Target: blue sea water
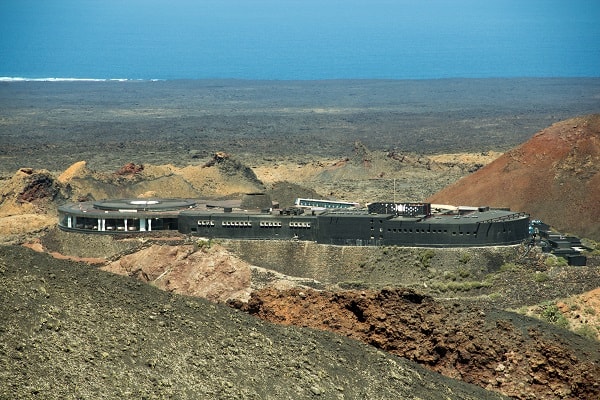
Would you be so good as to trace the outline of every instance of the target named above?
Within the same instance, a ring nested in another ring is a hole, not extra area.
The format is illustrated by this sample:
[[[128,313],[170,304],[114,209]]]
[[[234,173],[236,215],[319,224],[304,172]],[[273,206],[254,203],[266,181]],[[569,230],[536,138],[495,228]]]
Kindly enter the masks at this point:
[[[412,79],[462,77],[600,77],[600,0],[247,0],[1,0],[0,5],[0,77],[16,78],[181,79],[223,78],[288,80],[371,78]]]

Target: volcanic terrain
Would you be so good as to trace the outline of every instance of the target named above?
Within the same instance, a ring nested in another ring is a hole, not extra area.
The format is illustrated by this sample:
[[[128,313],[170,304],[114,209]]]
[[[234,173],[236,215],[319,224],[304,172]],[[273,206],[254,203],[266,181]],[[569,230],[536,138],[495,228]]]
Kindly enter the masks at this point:
[[[427,201],[444,204],[460,204],[506,206],[529,213],[535,218],[540,219],[562,231],[600,240],[600,115],[596,114],[571,119],[557,123],[541,131],[522,145],[510,150],[490,164],[430,197]]]
[[[421,109],[410,102],[383,106],[369,89],[394,94],[399,87],[420,99],[423,82],[392,84],[364,82],[342,91],[335,82],[286,86],[289,95],[274,103],[267,94],[282,88],[274,84],[224,84],[217,86],[176,84],[167,90],[161,82],[149,89],[157,97],[137,98],[136,86],[128,86],[117,103],[111,90],[95,85],[76,85],[58,94],[45,86],[36,89],[53,96],[39,98],[32,112],[24,85],[6,87],[1,136],[8,145],[0,151],[3,171],[19,165],[0,178],[0,370],[0,398],[338,398],[491,399],[509,396],[519,399],[584,399],[600,398],[600,247],[598,243],[599,115],[582,116],[551,125],[507,153],[501,151],[528,138],[531,126],[546,126],[571,109],[598,109],[592,80],[570,94],[554,81],[537,82],[533,91],[499,82],[434,82],[436,97]],[[227,199],[261,191],[286,207],[297,197],[323,197],[364,202],[389,200],[501,206],[527,212],[560,230],[583,236],[588,264],[577,268],[527,245],[479,249],[370,248],[327,246],[313,243],[209,240],[167,232],[117,236],[63,232],[56,227],[56,205],[104,198],[167,197]],[[466,84],[521,94],[517,103],[480,110],[481,97],[466,96]],[[320,106],[305,104],[297,89],[328,94]],[[538,93],[547,103],[525,115],[518,114]],[[468,104],[445,102],[457,90]],[[162,97],[180,93],[166,106]],[[415,151],[429,146],[436,154]],[[88,138],[97,132],[99,146]],[[334,107],[339,94],[344,107]],[[450,146],[469,139],[470,145]]]

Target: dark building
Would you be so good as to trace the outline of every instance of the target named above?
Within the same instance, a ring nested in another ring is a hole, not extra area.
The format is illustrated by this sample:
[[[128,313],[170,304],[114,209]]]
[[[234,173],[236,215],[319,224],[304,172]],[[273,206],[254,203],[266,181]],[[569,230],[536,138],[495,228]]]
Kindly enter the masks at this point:
[[[112,234],[172,230],[199,237],[237,239],[274,239],[314,241],[318,243],[339,245],[378,246],[468,247],[518,244],[529,237],[529,218],[527,214],[507,210],[482,207],[457,208],[432,211],[432,206],[427,203],[372,203],[365,209],[325,209],[313,210],[305,208],[274,209],[269,207],[270,200],[258,194],[245,197],[243,202],[169,199],[127,199],[69,204],[59,207],[59,227],[64,230],[94,233]]]

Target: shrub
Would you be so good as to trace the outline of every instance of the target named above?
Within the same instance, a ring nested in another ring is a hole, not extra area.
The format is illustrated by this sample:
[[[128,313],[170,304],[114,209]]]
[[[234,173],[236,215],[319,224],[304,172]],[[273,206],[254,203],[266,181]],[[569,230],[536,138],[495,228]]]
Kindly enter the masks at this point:
[[[195,242],[195,249],[205,251],[211,248],[213,243],[211,238],[207,240],[205,239],[200,239]]]
[[[430,260],[435,256],[435,252],[433,250],[429,249],[420,253],[420,261],[424,267],[430,267]]]
[[[502,294],[498,292],[495,292],[488,295],[489,299],[493,301],[498,300],[500,300],[502,298]]]
[[[586,307],[584,310],[585,313],[589,315],[596,315],[596,310],[592,307]]]
[[[546,266],[549,267],[563,267],[568,265],[568,260],[562,257],[558,257],[554,255],[548,255],[545,261]]]
[[[460,263],[466,264],[471,260],[472,256],[469,252],[463,252],[460,257],[459,260]]]
[[[444,271],[443,276],[443,277],[445,280],[456,281],[457,279],[457,275],[449,271]]]
[[[458,268],[458,270],[457,271],[459,276],[464,279],[465,278],[469,277],[471,275],[471,271],[470,271],[466,268]]]
[[[549,303],[549,304],[542,305],[543,309],[541,313],[541,318],[546,321],[550,323],[558,326],[564,328],[569,328],[569,322],[555,304]]]
[[[539,272],[538,272],[534,274],[534,281],[538,283],[541,283],[549,280],[550,278],[547,274]]]
[[[515,271],[519,269],[519,267],[517,264],[510,262],[506,262],[508,263],[504,263],[500,268],[501,273],[502,272],[506,272]]]

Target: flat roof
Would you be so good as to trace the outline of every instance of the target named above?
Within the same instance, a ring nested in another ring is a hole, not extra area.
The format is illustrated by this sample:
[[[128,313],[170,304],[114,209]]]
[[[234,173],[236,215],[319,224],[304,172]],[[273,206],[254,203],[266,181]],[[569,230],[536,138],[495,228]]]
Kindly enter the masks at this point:
[[[102,200],[91,202],[69,203],[58,207],[60,212],[75,215],[102,218],[165,217],[176,217],[180,214],[189,216],[195,213],[206,215],[212,214],[216,215],[221,214],[263,216],[277,216],[286,210],[277,210],[267,213],[256,210],[245,210],[240,208],[241,200],[167,199],[163,198],[141,199],[131,198],[133,199],[120,199]],[[421,221],[432,224],[441,223],[469,223],[495,220],[528,218],[528,214],[501,209],[490,209],[483,211],[475,210],[460,215],[454,214],[435,213],[430,216],[396,216],[392,214],[370,214],[367,210],[333,209],[322,210],[292,215],[298,218],[314,215],[348,218],[360,215],[364,216],[369,215],[373,218],[400,221]]]
[[[132,199],[113,199],[64,204],[58,207],[58,211],[78,216],[99,217],[127,218],[130,214],[133,219],[136,215],[140,217],[175,217],[185,210],[192,210],[204,212],[211,210],[223,210],[223,208],[235,208],[240,206],[240,200],[209,200],[156,198],[148,199],[130,198]]]
[[[92,203],[93,208],[100,210],[106,210],[110,211],[125,210],[150,211],[158,211],[179,210],[187,208],[191,208],[195,206],[196,202],[192,200],[180,199],[172,199],[156,198],[142,199],[136,198],[134,199],[116,199],[96,201]]]

